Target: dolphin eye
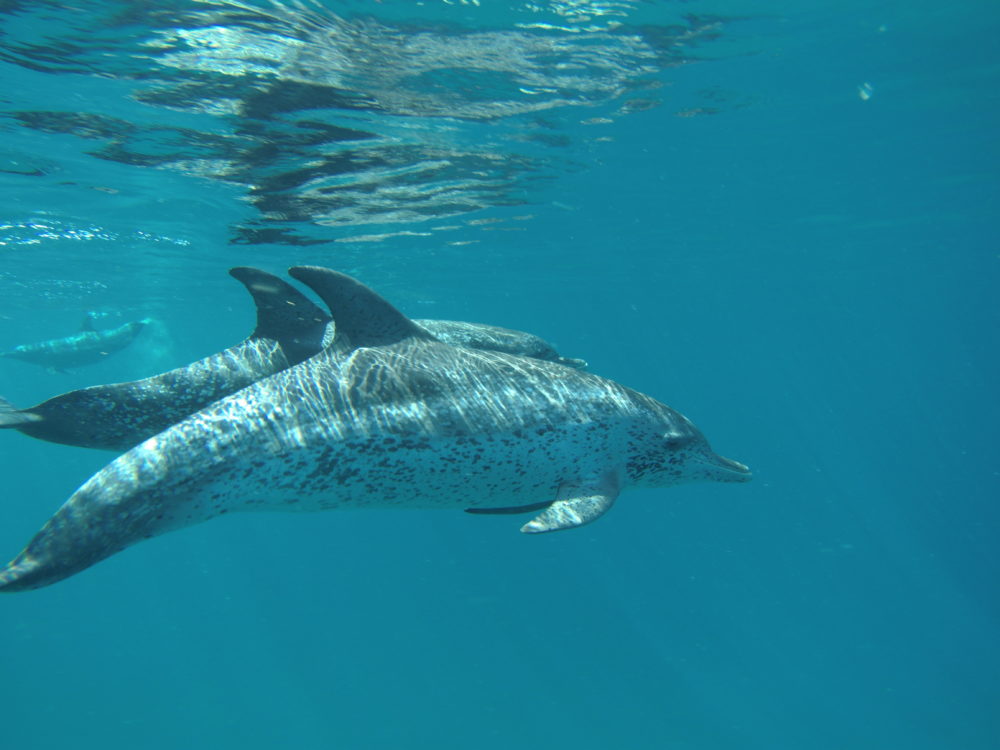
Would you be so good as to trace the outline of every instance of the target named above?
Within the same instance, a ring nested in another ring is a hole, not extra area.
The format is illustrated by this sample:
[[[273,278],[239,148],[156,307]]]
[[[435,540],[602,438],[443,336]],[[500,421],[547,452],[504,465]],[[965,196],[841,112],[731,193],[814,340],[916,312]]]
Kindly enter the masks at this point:
[[[664,441],[666,449],[674,450],[682,447],[689,441],[686,437],[668,434],[664,434]]]

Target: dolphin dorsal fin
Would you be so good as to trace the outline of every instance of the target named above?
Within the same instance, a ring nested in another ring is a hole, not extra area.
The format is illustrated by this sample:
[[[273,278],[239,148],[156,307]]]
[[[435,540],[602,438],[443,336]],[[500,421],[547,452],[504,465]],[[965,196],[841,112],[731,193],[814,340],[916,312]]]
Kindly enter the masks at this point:
[[[326,268],[311,266],[297,266],[289,269],[289,274],[314,290],[328,307],[333,318],[338,337],[344,336],[352,348],[393,344],[408,338],[415,338],[435,341],[434,337],[416,324],[370,288],[349,276]]]
[[[326,327],[331,320],[326,313],[304,295],[281,278],[260,269],[249,267],[234,267],[228,273],[243,284],[254,299],[257,312],[257,325],[250,338],[266,338],[276,340],[287,346],[299,346],[312,349],[312,354],[318,349]]]
[[[85,314],[81,322],[80,331],[85,333],[90,332],[94,332],[96,327],[95,325],[95,321],[98,316],[94,311],[87,311]]]

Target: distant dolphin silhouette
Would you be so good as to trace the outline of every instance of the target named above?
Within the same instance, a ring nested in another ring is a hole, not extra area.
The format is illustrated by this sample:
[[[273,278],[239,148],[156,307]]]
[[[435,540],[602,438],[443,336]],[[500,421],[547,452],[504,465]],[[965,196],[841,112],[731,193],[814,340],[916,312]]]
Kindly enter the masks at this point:
[[[748,467],[716,455],[691,421],[658,401],[600,377],[542,360],[443,344],[359,281],[327,269],[296,266],[289,273],[315,290],[331,310],[337,330],[336,339],[317,355],[210,405],[114,460],[77,490],[10,564],[0,570],[0,591],[19,591],[46,586],[73,575],[137,542],[234,511],[275,510],[322,510],[363,507],[472,509],[498,513],[545,508],[521,529],[531,534],[571,528],[596,520],[610,508],[623,488],[660,487],[701,479],[739,483],[750,478]]]
[[[0,358],[15,359],[58,370],[94,364],[127,347],[144,327],[153,321],[148,318],[127,323],[115,328],[95,330],[89,325],[92,319],[88,317],[81,332],[72,336],[17,346],[7,352],[0,352]]]
[[[325,337],[334,337],[329,315],[281,278],[257,268],[236,267],[228,272],[248,289],[256,305],[257,321],[255,330],[240,344],[186,366],[137,381],[89,387],[62,394],[30,408],[18,409],[0,397],[0,429],[9,428],[42,440],[82,447],[122,451],[129,449],[215,401],[296,364],[321,351]],[[447,342],[520,354],[580,366],[586,364],[581,360],[563,358],[546,342],[530,333],[481,324],[456,321],[421,320],[420,324],[431,330],[444,332]]]

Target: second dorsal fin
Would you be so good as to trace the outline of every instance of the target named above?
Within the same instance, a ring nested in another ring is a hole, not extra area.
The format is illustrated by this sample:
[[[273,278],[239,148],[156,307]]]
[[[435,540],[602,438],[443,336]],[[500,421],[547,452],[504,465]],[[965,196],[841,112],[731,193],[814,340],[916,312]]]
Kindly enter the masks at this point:
[[[254,300],[257,312],[257,325],[251,337],[274,339],[284,346],[302,350],[308,357],[321,349],[324,332],[331,319],[322,309],[281,278],[262,270],[250,267],[234,267],[228,272],[246,287]]]
[[[409,338],[436,340],[433,336],[413,322],[377,293],[352,277],[326,268],[311,266],[297,266],[289,269],[289,275],[312,288],[328,307],[332,316],[338,337],[344,336],[351,348],[387,345]]]

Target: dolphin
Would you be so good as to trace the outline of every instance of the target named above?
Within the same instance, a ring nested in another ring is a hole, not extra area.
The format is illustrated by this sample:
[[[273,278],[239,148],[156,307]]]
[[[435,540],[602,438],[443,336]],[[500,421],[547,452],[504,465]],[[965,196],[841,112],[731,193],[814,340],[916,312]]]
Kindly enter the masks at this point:
[[[537,534],[576,527],[603,516],[624,488],[669,486],[692,480],[743,482],[751,477],[746,465],[716,455],[698,429],[681,414],[654,399],[599,376],[546,361],[441,343],[361,282],[326,268],[294,267],[289,274],[314,290],[331,310],[339,340],[315,356],[218,401],[118,457],[79,488],[14,559],[0,571],[0,591],[36,589],[67,578],[140,541],[236,511],[312,511],[366,507],[471,509],[499,513],[545,508],[521,530]]]
[[[474,348],[505,352],[554,362],[579,369],[586,369],[588,363],[582,359],[562,357],[550,343],[535,335],[521,331],[491,325],[459,321],[428,319],[416,319],[414,322],[442,342]]]
[[[17,346],[8,351],[0,352],[0,358],[15,359],[46,367],[55,370],[60,370],[97,363],[128,346],[145,326],[153,321],[148,318],[124,324],[115,328],[95,330],[85,322],[84,330],[72,336]]]
[[[14,429],[35,438],[68,445],[124,452],[215,401],[316,354],[322,349],[324,340],[335,336],[327,314],[286,281],[262,270],[248,267],[235,267],[228,273],[247,287],[257,307],[256,329],[242,343],[188,365],[138,381],[95,386],[72,391],[25,409],[18,409],[0,397],[0,429]],[[482,324],[459,321],[419,320],[420,326],[449,342],[460,345],[504,351],[580,367],[587,364],[582,360],[561,357],[549,343],[529,333]]]
[[[217,400],[297,363],[320,351],[330,318],[323,310],[281,278],[256,268],[236,267],[228,272],[246,287],[255,302],[257,313],[256,327],[249,337],[240,343],[189,365],[137,381],[95,386],[69,392],[27,409],[19,410],[0,398],[0,428],[13,428],[33,437],[62,444],[119,451],[125,451]]]

